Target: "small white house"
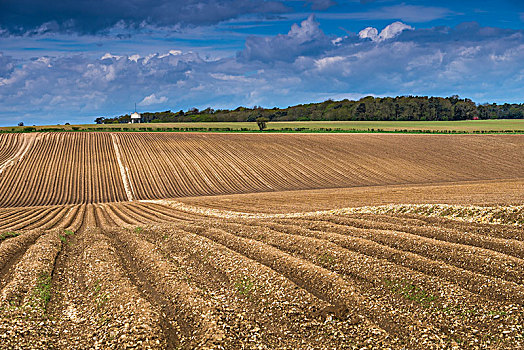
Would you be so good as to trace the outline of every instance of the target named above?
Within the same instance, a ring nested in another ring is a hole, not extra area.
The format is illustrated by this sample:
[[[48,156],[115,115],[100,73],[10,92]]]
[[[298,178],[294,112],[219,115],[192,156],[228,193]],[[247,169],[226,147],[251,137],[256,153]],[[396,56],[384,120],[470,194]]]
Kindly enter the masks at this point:
[[[131,114],[131,123],[140,123],[141,121],[141,115],[135,111],[135,112]]]

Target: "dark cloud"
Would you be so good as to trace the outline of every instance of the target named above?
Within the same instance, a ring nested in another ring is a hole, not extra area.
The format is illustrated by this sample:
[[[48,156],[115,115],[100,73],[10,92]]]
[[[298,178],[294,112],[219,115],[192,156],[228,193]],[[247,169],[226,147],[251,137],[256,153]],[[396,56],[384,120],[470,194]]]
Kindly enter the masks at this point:
[[[294,24],[287,34],[281,34],[274,37],[247,37],[244,50],[237,57],[250,61],[272,62],[277,61],[294,61],[297,57],[302,55],[313,56],[323,52],[332,45],[330,40],[319,27],[319,24],[312,14],[308,19],[302,21],[300,25]]]
[[[151,25],[161,27],[179,25],[210,25],[246,14],[271,14],[282,13],[288,10],[281,1],[251,0],[64,0],[54,1],[32,0],[1,0],[0,5],[0,27],[5,29],[12,34],[40,33],[47,32],[76,32],[84,34],[90,34],[99,33],[118,25],[126,27],[139,27],[143,25]]]
[[[0,51],[0,78],[5,77],[7,77],[13,71],[15,67],[15,63],[11,56],[5,56]]]
[[[329,8],[337,4],[338,3],[333,0],[308,0],[307,3],[311,4],[311,8],[314,10],[324,10]]]

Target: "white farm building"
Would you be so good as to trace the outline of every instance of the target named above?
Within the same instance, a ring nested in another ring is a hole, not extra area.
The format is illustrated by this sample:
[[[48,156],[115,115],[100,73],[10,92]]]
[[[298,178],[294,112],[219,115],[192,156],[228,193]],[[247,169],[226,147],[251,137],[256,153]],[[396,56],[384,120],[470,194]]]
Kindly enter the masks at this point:
[[[135,110],[131,115],[131,119],[130,123],[140,123],[141,121],[141,116],[138,112],[137,114],[136,106],[136,102],[135,104]]]
[[[135,112],[131,114],[131,123],[140,123],[141,121],[141,115],[135,111]]]

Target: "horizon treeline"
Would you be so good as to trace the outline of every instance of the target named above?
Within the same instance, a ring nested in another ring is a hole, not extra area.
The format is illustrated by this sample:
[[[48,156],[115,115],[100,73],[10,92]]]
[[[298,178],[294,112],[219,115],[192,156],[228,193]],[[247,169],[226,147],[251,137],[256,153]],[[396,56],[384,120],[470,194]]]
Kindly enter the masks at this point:
[[[448,97],[406,96],[380,98],[369,96],[356,101],[346,99],[339,101],[329,100],[319,103],[302,104],[285,108],[273,108],[269,109],[256,106],[252,108],[244,107],[239,107],[234,110],[207,108],[203,110],[192,108],[185,112],[181,110],[177,112],[168,111],[158,112],[145,112],[141,114],[143,123],[186,122],[255,122],[258,117],[266,117],[270,121],[446,121],[476,119],[524,119],[524,104],[475,104],[470,98],[461,99],[458,95]],[[97,124],[126,123],[130,121],[130,114],[113,117],[100,117],[95,119]]]

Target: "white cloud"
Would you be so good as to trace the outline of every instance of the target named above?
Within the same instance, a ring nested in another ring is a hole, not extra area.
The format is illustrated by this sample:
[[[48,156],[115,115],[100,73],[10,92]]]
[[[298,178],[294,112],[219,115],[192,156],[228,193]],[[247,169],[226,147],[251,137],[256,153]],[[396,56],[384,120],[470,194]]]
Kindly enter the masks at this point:
[[[358,36],[362,39],[370,38],[372,41],[376,41],[378,37],[378,31],[376,28],[372,27],[367,27],[359,32]]]
[[[171,55],[175,56],[183,54],[181,50],[170,50],[168,53],[159,55],[158,57],[161,58],[167,57]]]
[[[156,97],[156,95],[154,93],[150,95],[145,97],[138,105],[143,106],[147,106],[164,103],[168,101],[168,98],[164,96]]]
[[[362,39],[370,39],[373,41],[382,41],[394,38],[406,30],[414,30],[414,28],[408,25],[401,22],[397,21],[385,27],[379,34],[377,29],[372,27],[368,27],[364,29],[359,32],[359,37]]]
[[[37,117],[47,118],[47,123],[68,119],[73,115],[86,117],[116,115],[127,113],[135,100],[142,106],[162,107],[166,103],[173,111],[193,107],[235,108],[240,105],[286,106],[337,96],[424,94],[429,95],[448,95],[457,93],[465,97],[486,96],[491,101],[521,101],[524,94],[524,31],[485,27],[471,24],[448,28],[411,29],[403,23],[392,24],[376,34],[376,40],[363,40],[354,34],[332,43],[335,38],[326,36],[319,27],[309,18],[285,34],[269,37],[258,37],[246,43],[246,52],[239,52],[237,56],[217,59],[202,59],[198,53],[185,52],[164,56],[154,53],[141,52],[141,57],[131,60],[127,55],[118,60],[114,56],[97,58],[82,55],[28,59],[15,59],[0,53],[0,124],[19,122],[22,115],[27,124],[38,123]],[[368,38],[373,31],[369,31],[360,37]]]
[[[347,58],[340,56],[334,56],[332,57],[326,57],[319,59],[315,60],[315,64],[317,68],[321,70],[329,68],[335,66],[341,62],[342,62]]]
[[[127,58],[131,61],[138,62],[139,58],[140,60],[140,55],[136,54],[130,56]]]
[[[414,28],[406,24],[397,21],[387,26],[383,29],[379,35],[379,40],[385,40],[394,38],[405,30],[413,30]]]
[[[110,53],[105,53],[101,58],[101,60],[108,59],[117,59],[117,60],[122,58],[122,56],[114,55],[113,55]]]

